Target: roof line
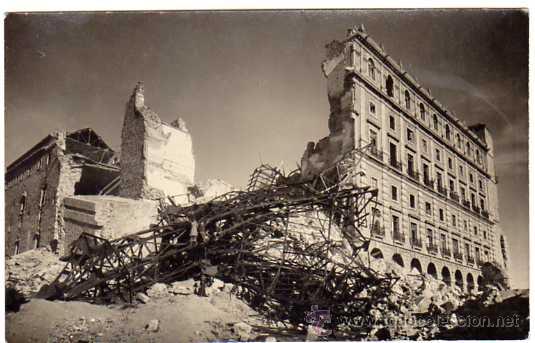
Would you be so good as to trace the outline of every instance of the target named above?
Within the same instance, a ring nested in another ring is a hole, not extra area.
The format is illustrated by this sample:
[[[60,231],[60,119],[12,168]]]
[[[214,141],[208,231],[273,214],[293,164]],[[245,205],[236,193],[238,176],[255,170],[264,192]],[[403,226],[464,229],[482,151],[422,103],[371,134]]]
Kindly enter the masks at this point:
[[[469,129],[469,127],[461,123],[459,119],[439,102],[406,71],[389,55],[380,47],[371,36],[366,33],[360,31],[357,31],[343,41],[345,42],[350,42],[353,38],[357,38],[361,41],[377,55],[395,71],[411,88],[422,96],[431,103],[436,110],[446,117],[450,119],[451,122],[483,148],[488,151],[488,148],[485,142],[481,141],[479,137]]]

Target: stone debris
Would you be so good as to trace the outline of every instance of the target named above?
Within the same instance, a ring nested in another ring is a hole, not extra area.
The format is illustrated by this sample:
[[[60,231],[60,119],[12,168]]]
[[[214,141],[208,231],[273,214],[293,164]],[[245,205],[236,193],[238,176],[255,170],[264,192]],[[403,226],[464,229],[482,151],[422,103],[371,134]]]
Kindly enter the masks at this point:
[[[140,301],[140,302],[145,304],[149,302],[150,302],[150,297],[147,295],[143,293],[140,292],[136,294],[136,299]]]
[[[169,293],[170,292],[177,295],[189,295],[194,294],[196,287],[196,283],[193,279],[189,279],[187,280],[181,281],[177,281],[172,283],[169,289]]]
[[[160,283],[156,283],[147,290],[147,295],[151,298],[157,298],[164,297],[168,295],[168,287],[166,284]]]
[[[68,279],[74,284],[53,284],[50,288],[62,286],[67,301],[89,294],[80,292],[96,288],[99,299],[131,299],[127,295],[133,296],[146,307],[156,307],[163,301],[169,304],[178,304],[182,300],[193,297],[209,306],[223,308],[232,316],[243,318],[249,311],[231,300],[234,295],[244,300],[267,321],[266,326],[277,329],[291,337],[290,328],[303,340],[314,341],[328,337],[353,340],[432,339],[460,327],[464,313],[471,311],[471,307],[486,308],[517,300],[523,293],[510,292],[499,269],[488,265],[483,291],[466,294],[459,287],[441,281],[414,268],[409,272],[395,262],[376,257],[367,263],[354,259],[368,254],[365,239],[354,239],[361,224],[347,225],[345,219],[356,212],[362,213],[366,201],[372,201],[377,194],[369,189],[333,188],[327,179],[324,192],[312,191],[296,180],[268,166],[261,166],[250,180],[248,192],[226,195],[216,201],[184,207],[172,205],[161,209],[162,223],[173,230],[148,230],[135,239],[129,236],[113,241],[82,234],[73,249],[68,272],[81,277]],[[139,278],[138,282],[145,282],[145,292],[133,293],[134,287],[115,287],[116,280],[131,282],[130,278],[120,278],[125,269],[115,269],[113,273],[100,273],[105,276],[97,283],[89,275],[95,275],[95,262],[85,265],[77,261],[102,258],[99,248],[109,244],[121,250],[135,247],[149,255],[136,256],[136,261],[127,254],[111,254],[105,258],[119,258],[117,265],[134,264],[144,260],[151,262],[142,266],[157,267],[152,279]],[[204,339],[210,336],[236,338],[247,341],[259,337],[247,320],[240,319],[227,326],[210,322],[210,333],[200,330]],[[146,325],[146,332],[160,331],[160,319],[154,319]],[[337,221],[330,220],[323,207],[334,208],[333,198],[337,201],[336,213]],[[149,245],[136,245],[159,240],[166,243],[154,252]],[[152,281],[165,279],[173,281],[176,274],[188,279],[165,284]],[[173,249],[183,252],[176,255],[157,255]],[[347,321],[356,317],[366,321],[367,325]],[[323,309],[311,301],[319,296]],[[80,255],[77,247],[91,247]],[[360,205],[355,210],[349,199]],[[83,328],[84,322],[72,328]],[[434,319],[421,322],[415,319]],[[329,231],[328,241],[323,235]],[[153,317],[162,318],[159,312]],[[257,203],[263,204],[259,211]]]
[[[150,321],[149,322],[146,326],[146,329],[147,331],[156,332],[159,330],[160,321],[158,319],[154,319]]]
[[[65,266],[66,263],[60,261],[58,256],[53,253],[47,248],[40,248],[38,249],[30,250],[14,256],[6,258],[6,288],[10,288],[14,289],[27,299],[37,293],[41,287],[54,281]]]
[[[240,340],[245,341],[246,341],[250,340],[251,336],[252,328],[249,324],[242,322],[234,324],[233,329],[234,333],[238,336]]]

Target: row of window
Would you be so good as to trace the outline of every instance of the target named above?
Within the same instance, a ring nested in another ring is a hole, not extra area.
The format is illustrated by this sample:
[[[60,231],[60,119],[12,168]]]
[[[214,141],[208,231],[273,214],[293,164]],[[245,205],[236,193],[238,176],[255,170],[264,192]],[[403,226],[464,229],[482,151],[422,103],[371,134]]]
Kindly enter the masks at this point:
[[[50,162],[50,156],[51,155],[47,154],[36,161],[34,164],[23,170],[19,171],[19,172],[16,176],[9,180],[6,180],[6,187],[10,187],[12,185],[16,183],[18,183],[29,177],[33,171],[39,170],[44,167],[48,166]]]
[[[424,205],[425,214],[430,217],[434,216],[433,215],[433,207],[431,202],[425,200]],[[416,197],[414,194],[409,194],[409,208],[416,210],[418,207]],[[487,239],[487,231],[483,230],[479,231],[477,226],[473,226],[472,235],[478,236],[481,232],[484,239]],[[445,210],[442,208],[438,208],[438,219],[445,224],[447,220],[445,214]],[[391,188],[391,197],[393,201],[398,201],[398,190],[396,186],[392,185]],[[458,228],[457,221],[457,214],[451,214],[450,222],[452,227]],[[465,232],[469,233],[468,221],[464,219],[462,228]]]
[[[397,102],[402,104],[407,111],[414,114],[427,127],[433,130],[436,135],[442,138],[454,149],[463,154],[472,161],[485,170],[485,154],[472,139],[454,129],[445,118],[435,112],[431,112],[430,106],[421,100],[417,100],[417,96],[405,86],[403,93],[398,85],[402,83],[398,80],[394,81],[393,77],[387,72],[385,72],[384,85],[376,75],[381,73],[377,68],[373,59],[370,56],[367,61],[367,76],[375,84],[379,83],[379,87],[385,92],[388,97],[395,98]],[[369,103],[370,112],[373,114],[377,113],[377,105],[371,101]],[[414,103],[418,103],[418,111],[414,111]]]
[[[461,246],[461,238],[456,236],[450,235],[446,232],[440,231],[439,235],[438,246],[436,241],[437,233],[435,229],[427,227],[425,231],[426,242],[425,247],[430,254],[438,254],[439,250],[443,257],[451,258],[453,253],[453,258],[459,261],[466,261],[468,264],[476,262],[477,263],[491,260],[492,258],[490,247],[482,248],[480,243],[472,243],[469,239],[464,239],[464,255]],[[410,221],[410,231],[409,242],[412,247],[418,249],[423,249],[423,244],[420,231],[416,222]],[[405,235],[400,226],[400,217],[392,214],[392,232],[393,240],[398,243],[405,244],[406,242]],[[384,230],[380,235],[377,229],[380,225],[377,220],[372,229],[372,233],[376,236],[384,236]],[[482,259],[481,251],[483,251],[484,259]],[[472,259],[475,255],[475,261]]]
[[[462,227],[458,223],[457,212],[451,213],[450,218],[446,218],[445,208],[439,207],[437,212],[438,220],[446,225],[451,225],[451,227],[464,230],[464,232],[469,233],[469,232],[473,235],[478,236],[482,235],[484,239],[489,239],[488,234],[486,229],[479,230],[477,225],[472,226],[473,231],[470,231],[468,220],[463,220]],[[410,209],[418,211],[420,207],[416,194],[409,192],[408,203]],[[401,195],[400,191],[396,185],[391,185],[390,192],[391,201],[400,202]],[[433,206],[431,201],[422,201],[424,213],[431,218],[433,217]],[[371,180],[371,186],[380,190],[377,179],[372,177]],[[484,208],[484,202],[481,202],[482,208]]]
[[[460,178],[458,181],[455,177],[450,175],[437,168],[436,167],[435,178],[431,178],[431,164],[422,161],[422,178],[421,178],[412,154],[408,153],[407,156],[406,174],[417,183],[422,182],[428,188],[439,193],[444,197],[454,202],[462,204],[466,208],[488,219],[490,215],[487,209],[486,197],[483,182],[480,178],[479,183],[479,194],[474,187],[467,187]],[[390,165],[402,173],[404,169],[394,156],[397,156],[397,147],[394,143],[390,143]],[[382,156],[378,156],[374,150],[372,141],[372,147],[370,154],[377,158],[379,157],[382,163]],[[392,195],[392,200],[397,200],[397,190]]]
[[[455,171],[454,160],[451,156],[447,156],[447,169],[449,174],[459,178],[463,183],[467,173],[469,183],[472,187],[476,188],[476,179],[475,172],[469,168],[467,171],[462,163],[458,162],[458,171]],[[370,124],[369,135],[372,154],[382,159],[382,153],[379,148],[379,130],[371,125]],[[389,157],[393,165],[397,166],[399,153],[398,144],[395,140],[390,139],[389,146]],[[419,174],[415,164],[415,153],[411,153],[409,149],[406,149],[407,151],[406,157],[408,172]],[[444,153],[438,148],[435,148],[434,161],[437,168],[441,167]],[[486,192],[486,178],[480,174],[477,180],[477,186],[480,193],[485,194]],[[429,150],[428,144],[426,139],[422,138],[421,160],[424,161],[425,157]],[[429,172],[429,163],[422,162],[424,174]],[[408,128],[407,137],[414,135]],[[440,177],[436,182],[441,182],[443,177]],[[437,172],[439,176],[444,173]]]
[[[435,164],[442,166],[445,160],[447,160],[447,167],[449,172],[456,175],[458,171],[458,177],[464,180],[468,174],[470,184],[476,187],[476,171],[464,165],[460,160],[457,160],[449,154],[445,153],[442,148],[436,144],[432,155],[430,152],[431,144],[428,140],[428,138],[422,137],[419,151],[420,151],[422,155],[434,160]],[[374,148],[378,151],[380,144],[380,129],[369,123],[369,129],[368,133],[370,142]],[[416,133],[411,127],[407,127],[405,136],[407,145],[412,147],[414,150],[418,150],[416,139]],[[390,152],[391,158],[397,159],[398,151],[397,142],[390,140]],[[485,182],[486,178],[482,175],[479,175],[478,180],[479,190],[483,193],[485,190]],[[396,132],[396,121],[394,116],[390,115],[389,120],[389,130]],[[456,163],[458,166],[457,171],[455,167]]]

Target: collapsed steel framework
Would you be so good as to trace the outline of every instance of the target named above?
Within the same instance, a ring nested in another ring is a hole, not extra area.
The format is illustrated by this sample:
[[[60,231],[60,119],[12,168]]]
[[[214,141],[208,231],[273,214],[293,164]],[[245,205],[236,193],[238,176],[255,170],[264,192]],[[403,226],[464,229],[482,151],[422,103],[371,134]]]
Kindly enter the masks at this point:
[[[368,239],[359,229],[368,226],[378,191],[354,184],[360,151],[352,151],[332,167],[310,180],[302,180],[298,170],[287,175],[277,169],[263,164],[253,172],[246,191],[230,192],[208,202],[183,207],[172,204],[162,204],[160,211],[160,222],[148,230],[109,241],[86,233],[73,243],[66,267],[51,285],[42,289],[39,296],[46,298],[76,299],[94,302],[110,302],[118,299],[131,302],[137,293],[145,290],[155,283],[182,280],[192,277],[202,278],[214,276],[236,285],[241,295],[254,307],[280,320],[288,319],[297,323],[304,322],[306,312],[313,305],[330,309],[335,323],[367,311],[371,297],[384,298],[395,280],[390,277],[377,274],[366,265],[361,258],[362,251],[367,249]],[[368,292],[365,300],[358,296],[364,289]],[[304,224],[300,219],[308,218]]]

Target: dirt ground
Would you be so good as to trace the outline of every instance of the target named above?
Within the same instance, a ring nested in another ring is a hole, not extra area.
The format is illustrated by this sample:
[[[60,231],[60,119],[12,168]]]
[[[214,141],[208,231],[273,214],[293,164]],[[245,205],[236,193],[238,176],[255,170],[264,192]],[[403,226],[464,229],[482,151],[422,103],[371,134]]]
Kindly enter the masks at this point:
[[[11,343],[27,342],[189,342],[240,339],[240,331],[235,328],[236,324],[244,326],[259,326],[261,322],[255,312],[242,302],[228,292],[222,291],[213,294],[209,297],[200,297],[196,295],[178,295],[153,298],[146,304],[104,306],[75,301],[67,302],[34,299],[22,306],[19,312],[6,314],[6,340]],[[254,331],[241,339],[257,339],[264,340],[263,335]],[[157,330],[148,327],[152,320],[158,320]]]

